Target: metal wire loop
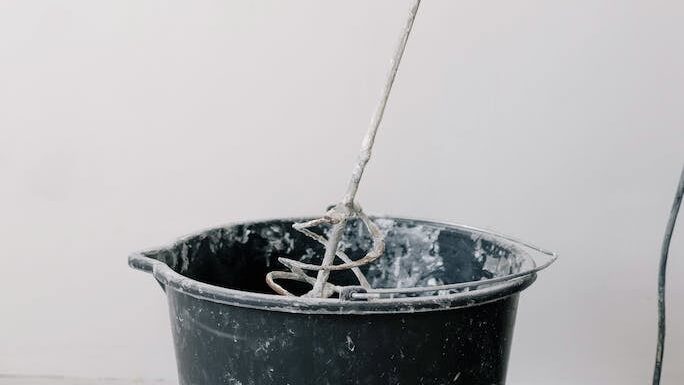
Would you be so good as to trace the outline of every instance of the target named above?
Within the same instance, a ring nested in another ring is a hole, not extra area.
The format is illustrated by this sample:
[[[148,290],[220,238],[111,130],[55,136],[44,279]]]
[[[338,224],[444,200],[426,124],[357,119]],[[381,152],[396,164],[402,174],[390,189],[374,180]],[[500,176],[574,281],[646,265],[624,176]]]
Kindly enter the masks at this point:
[[[335,255],[342,260],[343,264],[323,266],[306,263],[287,258],[279,258],[277,259],[291,271],[273,271],[268,273],[266,277],[267,284],[278,294],[289,296],[294,296],[274,280],[289,280],[307,283],[313,286],[317,280],[309,275],[305,271],[334,271],[351,270],[362,288],[371,290],[371,286],[359,267],[371,263],[380,257],[384,252],[385,242],[380,229],[363,211],[360,206],[354,204],[351,209],[345,208],[351,212],[340,212],[339,205],[330,209],[323,217],[309,221],[293,224],[293,228],[310,238],[325,246],[328,241],[325,237],[309,229],[321,225],[330,225],[335,224],[352,216],[358,217],[370,233],[373,244],[371,250],[363,257],[354,261],[346,253],[338,249]],[[324,299],[336,293],[341,294],[342,288],[334,284],[326,283],[323,295]]]

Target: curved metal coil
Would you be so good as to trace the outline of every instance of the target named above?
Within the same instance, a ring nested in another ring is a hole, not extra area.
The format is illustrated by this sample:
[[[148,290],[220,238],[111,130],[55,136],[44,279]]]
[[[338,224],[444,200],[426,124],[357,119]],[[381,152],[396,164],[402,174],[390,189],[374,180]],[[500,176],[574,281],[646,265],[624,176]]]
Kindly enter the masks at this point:
[[[330,209],[323,217],[309,221],[293,224],[293,228],[324,246],[328,244],[328,239],[310,229],[315,226],[326,225],[332,225],[346,222],[351,217],[358,217],[370,233],[373,245],[370,251],[363,257],[357,260],[353,260],[341,250],[336,251],[336,257],[342,260],[341,264],[325,266],[306,263],[286,258],[277,258],[285,266],[291,271],[271,271],[266,276],[266,282],[276,293],[287,296],[295,296],[293,294],[274,281],[277,280],[289,280],[307,283],[313,286],[316,281],[314,277],[309,276],[305,271],[334,271],[351,270],[362,288],[371,290],[371,286],[359,267],[371,263],[380,257],[384,252],[385,244],[384,237],[378,226],[363,212],[360,206],[355,204],[349,212],[340,212],[337,206]],[[327,298],[336,293],[341,294],[343,287],[326,282],[323,292],[323,297]]]

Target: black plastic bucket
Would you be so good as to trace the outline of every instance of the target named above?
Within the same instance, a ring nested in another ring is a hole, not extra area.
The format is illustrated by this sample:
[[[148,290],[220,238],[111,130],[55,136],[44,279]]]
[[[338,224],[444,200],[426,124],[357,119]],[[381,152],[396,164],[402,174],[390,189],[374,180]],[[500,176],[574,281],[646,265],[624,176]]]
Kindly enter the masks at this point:
[[[276,258],[283,257],[315,263],[322,253],[320,244],[292,229],[293,219],[288,219],[234,224],[186,237],[167,247],[132,255],[128,262],[134,268],[152,273],[162,286],[168,298],[180,383],[184,385],[325,385],[504,384],[519,292],[534,282],[537,272],[555,260],[555,255],[511,238],[464,226],[396,218],[374,218],[386,236],[386,253],[373,264],[362,268],[374,290],[353,287],[343,298],[317,299],[274,295],[263,279],[269,271],[284,270]],[[369,236],[359,222],[351,220],[341,244],[353,260],[363,255],[370,245]],[[331,280],[338,284],[356,285],[353,274],[348,271],[331,273]]]

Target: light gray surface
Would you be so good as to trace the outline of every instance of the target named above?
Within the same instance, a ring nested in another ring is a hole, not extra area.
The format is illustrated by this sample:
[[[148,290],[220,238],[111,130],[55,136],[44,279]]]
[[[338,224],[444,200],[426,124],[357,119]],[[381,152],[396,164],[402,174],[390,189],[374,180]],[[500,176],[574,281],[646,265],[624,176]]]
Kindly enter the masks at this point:
[[[121,378],[83,378],[66,376],[50,375],[22,375],[0,374],[0,385],[173,385],[174,382],[159,379],[155,380],[148,380],[132,378],[123,379]]]
[[[150,277],[127,269],[125,258],[129,252],[164,243],[178,235],[233,220],[320,213],[325,206],[339,199],[380,88],[407,3],[392,0],[323,2],[314,0],[258,0],[175,2],[149,1],[96,2],[0,1],[0,223],[2,274],[0,281],[0,373],[174,380],[175,369],[165,301]],[[649,382],[655,345],[657,254],[684,152],[684,51],[682,47],[684,3],[676,1],[477,1],[425,0],[359,195],[367,211],[454,221],[496,229],[560,252],[562,259],[522,296],[510,367],[509,384],[643,384]],[[663,384],[684,382],[684,286],[684,237],[680,226],[671,244],[669,332]],[[314,167],[300,167],[314,157]]]

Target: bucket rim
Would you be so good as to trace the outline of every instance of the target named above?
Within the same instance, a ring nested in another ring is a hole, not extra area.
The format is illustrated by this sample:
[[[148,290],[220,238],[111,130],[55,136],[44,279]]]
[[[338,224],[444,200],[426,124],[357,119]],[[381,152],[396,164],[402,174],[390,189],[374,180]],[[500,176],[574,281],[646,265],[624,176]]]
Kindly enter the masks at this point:
[[[373,299],[368,301],[362,300],[345,300],[337,298],[323,298],[293,297],[227,288],[206,283],[185,276],[175,271],[165,263],[145,255],[156,251],[168,249],[209,231],[239,225],[246,225],[277,221],[291,221],[296,222],[308,219],[310,217],[286,217],[245,221],[237,221],[204,229],[181,237],[160,247],[153,248],[131,254],[128,259],[129,266],[135,269],[151,273],[169,295],[168,289],[199,299],[233,306],[272,311],[309,314],[336,314],[411,313],[444,310],[473,306],[499,300],[518,293],[532,284],[537,279],[537,273],[551,265],[559,257],[556,253],[533,245],[525,241],[487,229],[445,221],[439,221],[387,215],[370,216],[374,219],[385,219],[409,222],[436,227],[456,229],[485,236],[492,240],[498,241],[503,240],[526,251],[522,254],[534,265],[531,269],[517,274],[500,277],[492,283],[490,279],[474,282],[469,285],[462,283],[456,285],[468,287],[472,285],[476,289],[452,293],[427,296]],[[548,260],[541,264],[537,264],[537,260],[530,256],[530,252],[545,256]],[[352,293],[352,298],[358,298],[356,293]]]

